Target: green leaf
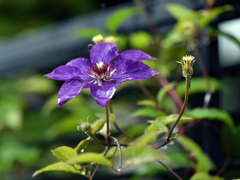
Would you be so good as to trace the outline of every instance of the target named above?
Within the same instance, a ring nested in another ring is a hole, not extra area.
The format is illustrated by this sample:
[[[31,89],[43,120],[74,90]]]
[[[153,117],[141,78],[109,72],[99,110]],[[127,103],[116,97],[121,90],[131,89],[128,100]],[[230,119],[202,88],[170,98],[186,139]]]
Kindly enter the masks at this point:
[[[163,131],[167,136],[168,134],[168,129],[166,125],[160,122],[151,120],[149,121],[148,122],[158,127],[158,129]]]
[[[187,137],[182,135],[179,135],[177,139],[176,137],[177,142],[181,144],[185,150],[186,149],[196,160],[196,167],[197,171],[204,172],[208,172],[214,168],[214,166],[212,162],[208,156],[203,152],[199,145],[197,145],[194,141]]]
[[[77,152],[73,149],[69,147],[65,146],[62,146],[57,148],[54,150],[52,150],[53,155],[57,157],[57,158],[63,162],[64,162],[71,158],[72,157],[77,155]]]
[[[168,116],[166,116],[158,117],[155,121],[162,123],[166,125],[172,123],[174,123],[178,117],[178,114],[172,114]],[[192,118],[184,116],[181,116],[180,121],[179,119],[179,124],[187,122],[193,120]]]
[[[109,151],[108,152],[105,157],[108,157],[106,158],[111,157],[114,155],[113,154],[115,155],[114,156],[118,156],[119,155],[119,151],[118,147],[114,146],[116,147],[111,147]],[[126,147],[122,146],[121,147],[122,155],[126,149]],[[115,151],[116,149],[116,153],[115,154],[114,153]],[[101,153],[104,154],[104,153],[105,152]]]
[[[95,36],[101,34],[103,36],[107,35],[106,34],[105,32],[99,29],[95,28],[84,28],[86,29],[81,29],[76,31],[75,33],[74,31],[73,37],[77,38],[82,37],[89,38],[91,39]]]
[[[95,134],[102,130],[102,128],[103,128],[106,121],[106,118],[102,118],[104,119],[101,119],[97,121],[93,124],[94,125],[90,127],[92,127],[92,133]]]
[[[142,108],[136,111],[131,115],[134,116],[140,116],[151,117],[155,118],[157,117],[166,115],[164,112],[160,111],[157,110],[151,107],[146,107]]]
[[[75,168],[69,165],[62,166],[66,163],[62,162],[58,162],[53,164],[52,164],[45,167],[39,170],[35,171],[33,175],[31,176],[34,177],[39,174],[44,172],[51,171],[61,171],[70,172],[72,173],[85,175],[85,170],[84,170],[80,172],[79,170],[73,169]]]
[[[217,7],[213,8],[208,11],[199,12],[202,13],[202,16],[198,22],[200,28],[204,28],[207,25],[218,16],[223,13],[227,11],[233,11],[233,7],[230,5],[223,5],[225,6]]]
[[[131,48],[133,49],[137,49],[146,50],[152,42],[152,36],[148,33],[144,31],[137,31],[139,32],[132,33],[129,38]]]
[[[103,154],[93,153],[82,153],[79,155],[75,156],[71,158],[67,161],[66,160],[65,164],[72,165],[78,163],[95,163],[111,168],[113,167],[113,163],[102,155]]]
[[[218,176],[210,176],[208,173],[204,172],[196,172],[191,178],[190,180],[202,180],[200,179],[204,180],[206,179],[213,180],[223,180],[225,179]]]
[[[224,36],[228,38],[234,42],[240,47],[240,42],[237,38],[230,34],[220,30],[221,29],[217,29],[213,27],[209,27],[207,30],[208,34],[212,36],[217,37],[220,35]]]
[[[78,154],[79,154],[84,151],[84,150],[92,139],[90,138],[86,138],[88,139],[85,139],[79,142],[79,145],[78,143],[77,147],[74,148],[74,149],[77,153]]]
[[[159,127],[153,124],[152,124],[148,126],[147,126],[144,132],[145,133],[153,132],[154,131],[159,130]]]
[[[196,108],[192,110],[190,110],[186,113],[184,114],[186,115],[193,118],[194,119],[202,119],[217,120],[222,121],[224,123],[234,132],[236,131],[233,120],[227,111],[222,110],[215,108],[208,109],[202,108]]]
[[[149,132],[143,135],[138,138],[133,142],[130,143],[130,146],[135,147],[133,146],[140,147],[138,146],[143,146],[147,145],[150,141],[154,139],[160,134],[164,132],[163,130],[159,130],[157,131]]]
[[[150,100],[146,99],[148,100],[142,100],[137,102],[137,105],[140,105],[152,107],[156,107],[156,103],[154,101]]]
[[[158,102],[162,103],[163,98],[169,90],[173,88],[176,84],[176,82],[172,82],[170,83],[159,90],[158,95],[157,93],[157,98]]]
[[[137,165],[146,163],[153,162],[157,160],[163,160],[170,161],[170,160],[165,154],[158,150],[156,150],[153,148],[149,146],[135,147],[130,146],[130,147],[125,150],[124,154],[123,158],[124,157],[126,164],[127,167],[133,165]]]
[[[178,20],[183,18],[187,15],[192,12],[192,10],[180,4],[174,3],[169,3],[171,4],[167,4],[165,8],[175,19],[179,19]]]
[[[111,15],[107,20],[106,23],[106,28],[110,31],[117,31],[117,30],[124,21],[130,17],[134,15],[139,13],[137,8],[133,7],[126,7],[128,8],[123,8],[116,11],[112,14]]]
[[[189,94],[204,93],[207,91],[206,84],[206,82],[204,78],[202,77],[194,77],[192,78],[191,79],[191,87],[189,93]],[[219,80],[211,77],[210,79],[211,91],[214,92],[218,90],[225,90],[227,89],[225,84],[224,84]],[[177,85],[176,90],[180,97],[183,97],[185,94],[185,81],[182,81]]]

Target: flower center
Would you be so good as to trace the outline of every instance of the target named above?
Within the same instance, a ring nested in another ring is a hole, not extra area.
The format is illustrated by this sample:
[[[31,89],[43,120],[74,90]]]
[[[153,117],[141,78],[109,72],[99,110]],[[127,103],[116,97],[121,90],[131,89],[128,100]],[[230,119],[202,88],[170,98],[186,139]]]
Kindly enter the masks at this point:
[[[112,76],[117,73],[118,69],[118,65],[115,69],[112,64],[108,64],[105,62],[98,62],[100,63],[96,63],[96,65],[91,66],[87,73],[86,74],[92,78],[94,78],[95,79],[91,82],[94,82],[94,84],[98,84],[99,88],[100,87],[102,86],[102,82],[103,80],[108,82],[115,81],[114,79],[111,79]]]

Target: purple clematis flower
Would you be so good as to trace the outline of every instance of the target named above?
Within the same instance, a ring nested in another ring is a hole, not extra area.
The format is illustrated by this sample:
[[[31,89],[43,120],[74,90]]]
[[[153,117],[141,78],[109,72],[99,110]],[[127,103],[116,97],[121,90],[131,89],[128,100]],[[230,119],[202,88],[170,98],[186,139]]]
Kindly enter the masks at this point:
[[[139,60],[154,60],[156,59],[139,50],[128,50],[123,52],[119,54],[117,45],[109,43],[100,43],[93,46],[90,52],[90,60],[85,58],[77,58],[70,61],[65,65],[60,66],[55,69],[51,73],[44,75],[49,78],[59,80],[65,81],[60,90],[58,94],[58,106],[60,107],[70,100],[76,96],[81,92],[83,88],[90,88],[91,93],[93,97],[97,103],[104,107],[113,96],[116,90],[116,87],[120,85],[123,81],[130,81],[146,79],[150,78],[158,73],[157,71],[150,69],[150,67]]]

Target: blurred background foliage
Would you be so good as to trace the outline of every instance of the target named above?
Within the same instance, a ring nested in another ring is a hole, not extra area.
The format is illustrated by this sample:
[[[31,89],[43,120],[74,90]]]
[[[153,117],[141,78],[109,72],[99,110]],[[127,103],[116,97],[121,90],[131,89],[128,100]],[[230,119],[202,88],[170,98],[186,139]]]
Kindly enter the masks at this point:
[[[47,71],[40,72],[33,70],[27,72],[22,72],[13,77],[0,77],[0,178],[4,180],[17,179],[30,179],[33,172],[49,164],[56,162],[56,158],[51,155],[50,150],[60,146],[66,145],[74,148],[80,140],[86,138],[85,134],[76,130],[80,120],[87,121],[92,124],[103,117],[104,109],[95,103],[88,89],[84,90],[80,95],[70,101],[61,108],[57,108],[57,93],[61,84],[42,76]],[[163,108],[165,112],[160,111],[155,102],[147,99],[135,82],[128,82],[119,86],[112,102],[118,125],[132,136],[137,137],[145,132],[146,127],[150,132],[152,127],[146,120],[151,120],[176,111],[176,104],[166,92],[174,88],[179,96],[183,99],[185,89],[184,82],[182,81],[180,68],[175,61],[180,59],[184,55],[189,54],[194,48],[193,40],[206,45],[219,34],[223,35],[240,45],[239,40],[229,34],[222,32],[210,25],[215,18],[227,11],[233,11],[233,7],[228,5],[213,8],[208,11],[200,10],[192,10],[180,4],[169,4],[164,7],[165,11],[169,12],[177,21],[172,31],[162,35],[154,35],[149,31],[141,30],[127,34],[119,33],[118,30],[125,21],[136,15],[141,15],[141,10],[136,7],[130,7],[118,10],[106,19],[105,29],[91,27],[77,31],[73,34],[73,38],[89,38],[89,45],[92,37],[99,34],[106,36],[113,35],[119,38],[118,44],[120,51],[128,49],[139,49],[156,57],[159,60],[149,62],[145,61],[151,68],[159,71],[162,77],[174,80],[167,86],[163,87],[153,78],[146,81],[141,81],[156,97],[157,101]],[[66,19],[100,9],[110,4],[95,0],[66,1],[44,0],[24,0],[20,1],[8,0],[0,0],[0,37],[6,36]],[[188,155],[197,152],[197,159],[201,161],[196,166],[206,173],[202,176],[209,176],[208,173],[216,169],[214,164],[195,142],[185,137],[179,137],[177,148],[169,145],[167,150],[162,149],[175,163],[169,165],[174,168],[186,168],[188,172],[184,178],[188,179],[194,173],[188,169],[190,164]],[[223,131],[227,136],[233,157],[239,158],[238,148],[240,144],[234,140],[239,133],[239,125],[235,128],[232,118],[224,111],[214,109],[204,110],[197,109],[188,113],[191,118],[217,120],[222,122],[229,126],[224,126]],[[148,163],[135,168],[136,172],[130,179],[139,179],[143,177],[153,178],[158,172],[167,172],[163,167],[152,163]],[[204,93],[208,90],[203,77],[192,77],[190,94],[199,94]],[[228,92],[229,88],[217,78],[210,77],[211,93],[222,91]],[[69,174],[55,173],[50,173],[35,177],[37,179],[69,178]],[[102,152],[103,148],[91,142],[84,151]],[[118,137],[117,130],[112,127],[111,132]],[[225,179],[232,176],[226,173]],[[118,139],[123,139],[121,134]],[[189,153],[185,153],[184,147]],[[211,0],[205,3],[212,3]],[[231,132],[236,130],[236,134]]]

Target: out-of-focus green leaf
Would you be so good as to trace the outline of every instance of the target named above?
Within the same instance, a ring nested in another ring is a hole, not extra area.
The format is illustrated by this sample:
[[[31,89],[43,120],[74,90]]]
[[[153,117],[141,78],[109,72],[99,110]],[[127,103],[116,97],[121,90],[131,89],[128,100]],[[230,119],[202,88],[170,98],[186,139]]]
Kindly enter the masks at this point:
[[[55,94],[53,95],[47,100],[42,109],[42,113],[47,116],[55,109],[58,107],[57,102],[58,96],[59,95]]]
[[[160,122],[151,120],[149,121],[148,122],[158,127],[158,129],[163,131],[167,136],[168,134],[168,129],[166,125]]]
[[[154,121],[156,121],[166,125],[172,123],[174,123],[176,120],[178,116],[178,114],[170,114],[172,115],[159,117]],[[180,121],[179,119],[179,124],[187,122],[193,120],[192,118],[184,116],[181,116]],[[152,120],[151,123],[153,122]]]
[[[176,33],[176,32],[172,30],[172,31],[169,32],[161,42],[163,47],[168,48],[177,43],[183,42],[183,40],[182,36],[178,33]]]
[[[170,160],[165,154],[158,150],[156,150],[153,148],[149,146],[133,147],[131,146],[125,150],[124,156],[123,156],[126,162],[126,166],[137,165],[146,163],[153,162],[157,160],[161,160],[170,161]]]
[[[65,146],[60,146],[62,147],[59,147],[54,150],[52,150],[53,155],[63,162],[67,161],[69,159],[72,157],[77,155],[77,152],[73,149],[69,147]]]
[[[234,42],[240,47],[240,42],[237,38],[230,34],[222,31],[219,29],[217,29],[213,27],[209,27],[207,30],[209,31],[207,31],[210,36],[218,37],[220,34],[220,36],[224,36],[228,38]]]
[[[84,151],[84,150],[92,139],[89,137],[88,138],[81,141],[78,143],[80,144],[76,145],[78,146],[73,149],[78,153],[76,154],[79,154]]]
[[[92,128],[92,133],[95,134],[100,131],[101,131],[104,126],[105,122],[106,122],[106,118],[102,118],[104,119],[101,119],[97,121],[91,126]]]
[[[92,39],[94,36],[101,34],[103,36],[107,35],[106,34],[105,32],[99,29],[95,28],[83,28],[85,29],[76,30],[78,31],[74,32],[73,37],[76,38],[83,37]]]
[[[176,84],[176,82],[172,82],[170,83],[159,90],[158,95],[157,93],[157,98],[158,102],[162,103],[163,98],[169,90],[173,88]]]
[[[180,4],[174,3],[169,3],[171,4],[167,4],[165,8],[166,8],[166,9],[174,18],[179,20],[180,19],[184,18],[187,15],[192,12],[192,10]]]
[[[147,133],[155,131],[159,129],[159,127],[153,124],[152,124],[148,126],[147,126],[144,132],[145,133]]]
[[[192,78],[191,79],[191,85],[190,89],[189,94],[203,93],[207,91],[206,84],[206,82],[204,78],[202,77],[194,77]],[[225,90],[227,89],[226,85],[221,82],[221,81],[211,77],[210,79],[210,83],[212,92],[214,92],[218,90]],[[185,94],[185,81],[182,81],[177,85],[176,90],[180,97],[183,97]]]
[[[116,11],[112,14],[111,15],[107,20],[106,23],[106,28],[110,31],[114,31],[116,32],[117,30],[124,21],[130,17],[134,15],[138,14],[138,9],[135,7],[126,7],[128,8],[123,8]]]
[[[131,147],[136,147],[143,146],[147,145],[150,141],[154,139],[160,134],[164,132],[163,130],[157,130],[159,131],[155,131],[146,133],[138,138],[132,142],[130,144]]]
[[[150,100],[140,100],[142,101],[138,101],[137,104],[140,105],[154,107],[156,107],[156,103],[154,101]]]
[[[116,147],[112,147],[108,152],[105,157],[107,157],[108,158],[113,156],[113,153],[114,155],[114,156],[118,156],[119,155],[119,151],[118,147],[114,146]],[[126,149],[126,147],[122,146],[121,147],[122,155]],[[116,149],[116,153],[115,154],[114,154],[115,151]],[[101,153],[104,154],[104,153],[105,152]]]
[[[36,76],[32,76],[26,79],[22,79],[20,80],[20,84],[18,90],[22,93],[33,93],[46,94],[50,94],[56,90],[56,88],[55,83],[51,79],[44,77],[40,75],[34,75]]]
[[[215,108],[208,109],[202,108],[196,108],[192,110],[190,110],[186,113],[184,113],[188,116],[193,118],[194,119],[202,119],[217,120],[222,121],[224,123],[234,132],[236,131],[233,120],[227,111],[222,110]]]
[[[187,137],[182,135],[179,135],[177,139],[176,137],[177,142],[181,144],[184,148],[185,149],[196,159],[196,167],[197,171],[204,172],[208,172],[214,168],[214,166],[211,160],[210,159],[194,141]]]
[[[111,168],[113,167],[113,163],[101,154],[95,153],[81,153],[81,154],[71,158],[67,161],[66,160],[65,164],[71,165],[79,163],[97,163],[104,166]]]
[[[142,108],[136,111],[131,115],[134,116],[139,116],[152,117],[154,118],[166,115],[164,112],[160,111],[157,110],[151,107],[145,107],[143,108]]]
[[[196,172],[191,178],[190,180],[208,180],[206,179],[213,180],[223,180],[225,179],[218,176],[210,176],[208,173],[204,172]]]
[[[120,51],[126,50],[125,49],[127,45],[128,41],[126,36],[121,34],[119,34],[116,36],[118,39],[117,44],[119,48]]]
[[[214,19],[221,14],[227,11],[232,11],[233,9],[234,8],[230,5],[226,5],[222,6],[213,8],[208,11],[203,11],[202,13],[200,12],[202,15],[202,16],[198,22],[198,24],[200,28],[204,28],[207,25]]]
[[[149,46],[151,42],[152,44],[152,38],[150,34],[144,31],[139,31],[135,33],[132,33],[129,38],[131,48],[133,49],[137,49],[146,50]]]
[[[69,165],[63,165],[66,163],[62,162],[58,162],[47,166],[46,167],[36,171],[32,176],[33,177],[34,177],[39,174],[44,172],[51,171],[61,171],[70,172],[72,173],[85,175],[85,170],[84,170],[80,172],[79,170],[73,169],[75,168]]]

